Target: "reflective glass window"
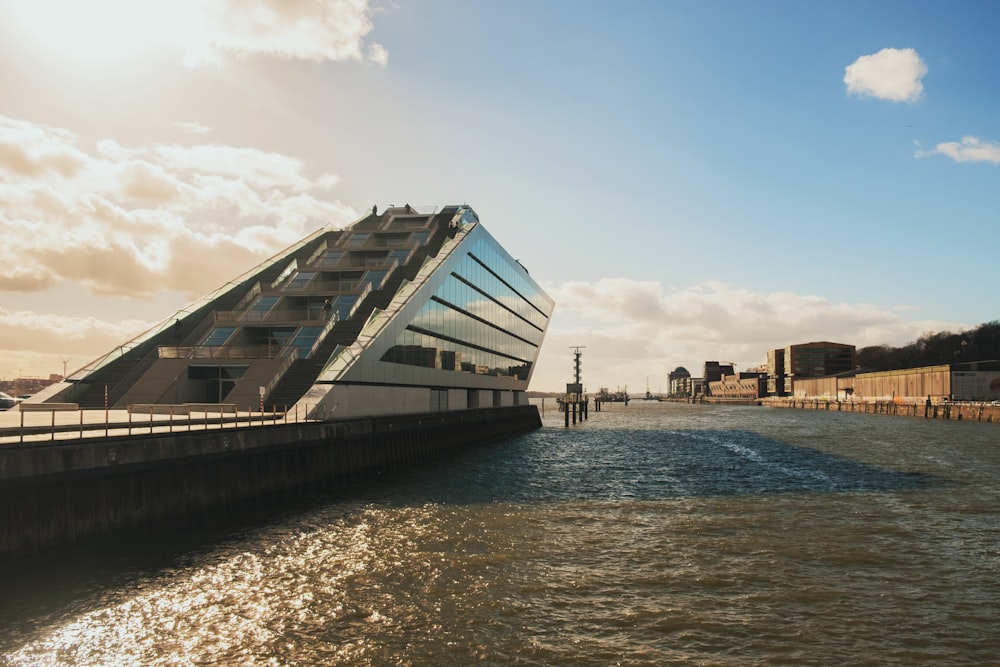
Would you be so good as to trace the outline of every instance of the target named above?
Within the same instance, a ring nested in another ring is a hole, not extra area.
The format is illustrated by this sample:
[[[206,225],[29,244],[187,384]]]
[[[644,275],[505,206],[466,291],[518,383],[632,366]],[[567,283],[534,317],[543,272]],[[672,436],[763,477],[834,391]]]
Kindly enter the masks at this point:
[[[395,259],[401,265],[405,263],[411,253],[411,250],[395,250],[390,252],[389,256],[390,260]]]
[[[251,320],[258,320],[263,319],[266,314],[271,311],[281,298],[280,296],[261,296],[248,308],[242,319]]]
[[[228,339],[232,336],[236,329],[235,327],[215,327],[209,334],[203,342],[202,345],[207,346],[221,346],[225,344]]]
[[[291,341],[291,344],[299,349],[299,358],[305,358],[316,342],[324,327],[313,326],[301,327],[298,332]]]
[[[352,309],[358,298],[358,295],[344,295],[336,298],[336,299],[333,303],[333,309],[338,315],[338,319],[342,320],[348,318]]]
[[[325,268],[330,268],[336,265],[344,255],[344,252],[339,250],[333,250],[326,252],[320,261],[320,267]]]
[[[368,271],[365,276],[364,281],[365,284],[370,284],[372,290],[376,290],[380,288],[383,280],[386,275],[387,271],[381,270],[377,271]]]
[[[308,283],[312,280],[315,275],[315,272],[302,271],[296,274],[289,283],[288,289],[293,290],[305,288]]]
[[[450,371],[527,379],[541,344],[554,303],[513,259],[488,239],[480,239],[436,290],[433,298],[424,305],[405,331],[398,336],[394,346],[384,354],[383,360]]]

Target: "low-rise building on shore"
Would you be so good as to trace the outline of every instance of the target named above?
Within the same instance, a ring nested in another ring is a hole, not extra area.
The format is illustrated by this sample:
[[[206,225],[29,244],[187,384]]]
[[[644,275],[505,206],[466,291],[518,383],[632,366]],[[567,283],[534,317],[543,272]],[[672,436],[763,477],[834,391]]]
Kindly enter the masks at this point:
[[[908,402],[925,401],[937,402],[948,401],[979,401],[988,402],[1000,399],[1000,361],[980,361],[887,371],[846,373],[824,377],[801,379],[794,383],[794,398],[820,398],[830,400],[895,400]]]

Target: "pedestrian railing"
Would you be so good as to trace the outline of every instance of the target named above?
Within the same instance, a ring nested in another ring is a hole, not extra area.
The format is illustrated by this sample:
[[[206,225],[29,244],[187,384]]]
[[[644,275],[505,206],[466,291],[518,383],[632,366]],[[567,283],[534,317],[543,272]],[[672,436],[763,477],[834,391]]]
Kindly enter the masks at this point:
[[[156,404],[132,404],[127,407],[127,417],[119,410],[107,410],[81,409],[77,403],[21,403],[18,407],[20,414],[19,427],[0,428],[0,443],[79,440],[91,437],[161,432],[169,433],[198,430],[206,431],[265,425],[313,422],[322,420],[326,413],[316,411],[316,405],[305,405],[301,413],[298,404],[291,409],[265,411],[262,407],[249,405],[242,409],[235,404],[212,403]],[[40,423],[32,417],[39,413],[49,413],[45,423]],[[56,413],[69,413],[76,412],[79,418],[65,417],[57,420]]]

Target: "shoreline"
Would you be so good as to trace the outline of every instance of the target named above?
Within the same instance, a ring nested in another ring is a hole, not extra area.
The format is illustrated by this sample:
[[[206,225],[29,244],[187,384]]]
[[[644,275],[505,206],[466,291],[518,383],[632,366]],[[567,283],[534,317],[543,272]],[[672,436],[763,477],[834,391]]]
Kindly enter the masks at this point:
[[[930,404],[919,402],[888,399],[841,401],[824,398],[780,398],[734,399],[711,397],[702,397],[696,400],[686,399],[663,399],[667,402],[726,405],[755,405],[772,408],[789,409],[818,410],[912,417],[952,421],[971,421],[983,423],[1000,423],[1000,406],[983,403],[963,403],[957,402]]]

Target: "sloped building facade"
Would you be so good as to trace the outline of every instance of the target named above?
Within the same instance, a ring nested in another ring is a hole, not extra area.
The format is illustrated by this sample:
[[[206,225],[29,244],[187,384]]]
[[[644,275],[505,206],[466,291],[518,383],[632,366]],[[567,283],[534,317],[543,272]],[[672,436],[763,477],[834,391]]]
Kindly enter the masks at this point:
[[[485,230],[472,208],[454,205],[428,214],[406,206],[368,214],[345,229],[322,229],[70,376],[51,400],[79,402],[84,407],[124,407],[137,404],[222,404],[287,411],[330,419],[522,404],[554,304],[523,267]]]

